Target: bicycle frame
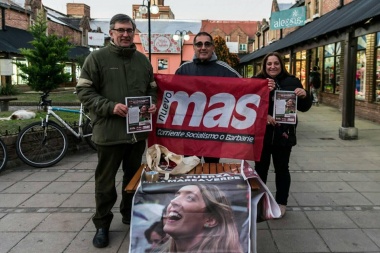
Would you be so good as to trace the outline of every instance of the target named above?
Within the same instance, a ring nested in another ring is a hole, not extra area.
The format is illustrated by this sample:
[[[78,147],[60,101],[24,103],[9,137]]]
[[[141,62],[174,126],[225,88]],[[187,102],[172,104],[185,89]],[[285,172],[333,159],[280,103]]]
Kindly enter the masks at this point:
[[[49,120],[49,117],[52,116],[56,119],[67,129],[75,136],[78,138],[83,138],[91,136],[92,134],[93,133],[84,135],[83,132],[83,116],[87,118],[87,119],[91,119],[88,115],[84,113],[83,104],[81,104],[79,110],[63,108],[59,107],[47,106],[47,113],[45,119],[41,119],[41,125],[48,124]],[[80,114],[79,115],[78,132],[77,132],[68,124],[57,114],[53,111],[57,111]]]

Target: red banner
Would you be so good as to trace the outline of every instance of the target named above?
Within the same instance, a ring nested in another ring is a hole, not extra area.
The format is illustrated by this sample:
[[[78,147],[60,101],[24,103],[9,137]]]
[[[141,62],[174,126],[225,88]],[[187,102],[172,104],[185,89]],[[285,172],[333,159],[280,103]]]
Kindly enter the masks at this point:
[[[183,155],[191,155],[250,160],[259,160],[261,153],[267,118],[269,92],[266,79],[246,78],[231,78],[196,76],[166,75],[155,74],[155,79],[158,86],[158,98],[157,105],[159,109],[153,118],[153,130],[149,137],[148,145],[159,144],[166,146],[172,152]]]

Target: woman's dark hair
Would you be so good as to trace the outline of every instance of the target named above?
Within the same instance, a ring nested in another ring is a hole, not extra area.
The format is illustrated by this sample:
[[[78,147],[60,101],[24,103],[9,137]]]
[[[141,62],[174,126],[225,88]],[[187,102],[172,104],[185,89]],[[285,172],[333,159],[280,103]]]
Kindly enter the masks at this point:
[[[269,52],[263,59],[261,65],[261,69],[257,76],[268,78],[272,78],[267,74],[266,70],[266,66],[268,59],[270,56],[274,56],[277,57],[280,63],[281,67],[281,73],[278,75],[285,75],[290,76],[291,74],[286,70],[285,65],[283,58],[279,53],[275,52]]]

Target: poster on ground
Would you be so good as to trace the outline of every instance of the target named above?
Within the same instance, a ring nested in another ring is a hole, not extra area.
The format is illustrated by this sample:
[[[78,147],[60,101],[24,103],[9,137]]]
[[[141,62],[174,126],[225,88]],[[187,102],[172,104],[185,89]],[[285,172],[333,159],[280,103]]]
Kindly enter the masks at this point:
[[[250,244],[250,205],[251,191],[247,183],[240,174],[233,174],[223,173],[221,174],[204,174],[200,175],[192,174],[173,176],[168,180],[160,179],[155,182],[142,180],[140,185],[136,192],[133,203],[133,213],[131,221],[129,252],[139,253],[154,252],[169,252],[170,247],[182,248],[182,252],[188,252],[192,249],[202,249],[202,252],[208,252],[209,247],[213,248],[222,247],[220,251],[211,251],[215,252],[249,252]]]

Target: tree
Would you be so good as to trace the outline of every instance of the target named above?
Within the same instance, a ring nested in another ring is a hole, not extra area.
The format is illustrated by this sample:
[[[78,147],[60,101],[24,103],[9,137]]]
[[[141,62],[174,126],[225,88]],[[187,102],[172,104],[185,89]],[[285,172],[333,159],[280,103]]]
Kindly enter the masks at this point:
[[[215,52],[219,60],[223,61],[227,63],[232,67],[235,69],[236,69],[239,63],[239,59],[237,55],[237,54],[230,53],[225,41],[222,37],[218,36],[217,35],[214,39],[215,47]]]
[[[71,75],[63,72],[65,65],[65,63],[68,59],[68,53],[71,47],[68,42],[68,38],[59,38],[55,35],[46,35],[47,23],[43,15],[38,15],[36,22],[29,30],[34,39],[30,42],[33,48],[29,49],[24,48],[20,49],[21,54],[26,58],[28,63],[14,62],[15,65],[18,66],[22,73],[19,75],[25,80],[27,80],[28,84],[33,90],[38,91],[49,92],[57,88],[62,83],[69,81]]]

